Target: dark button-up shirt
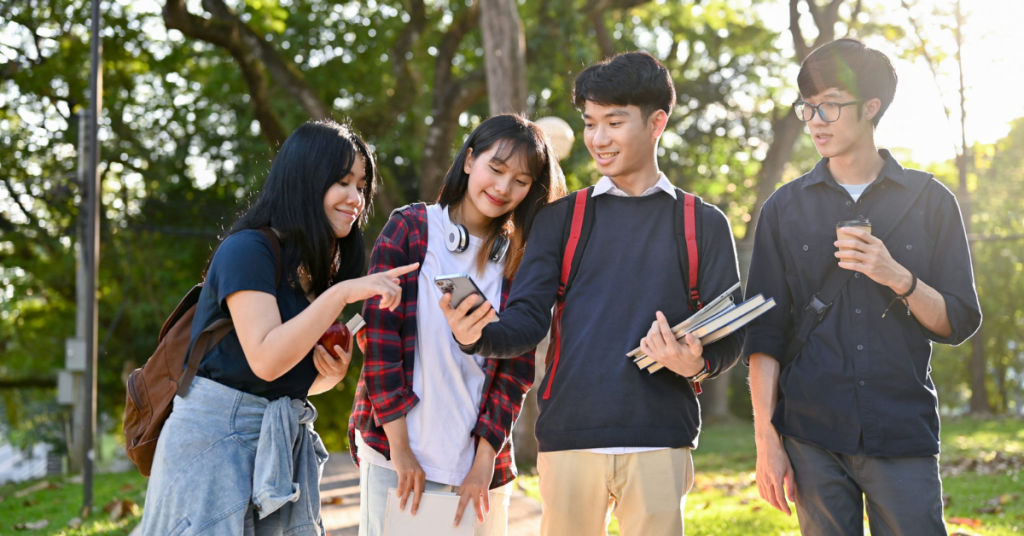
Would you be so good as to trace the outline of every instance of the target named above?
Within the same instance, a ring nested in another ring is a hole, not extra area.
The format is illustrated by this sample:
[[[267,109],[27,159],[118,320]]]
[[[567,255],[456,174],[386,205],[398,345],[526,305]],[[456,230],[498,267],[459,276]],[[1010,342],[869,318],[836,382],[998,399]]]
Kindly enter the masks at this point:
[[[924,328],[899,301],[883,319],[883,313],[895,292],[859,273],[849,280],[820,324],[815,327],[799,355],[780,372],[779,400],[772,422],[780,434],[805,440],[833,452],[855,455],[862,440],[867,456],[925,456],[939,453],[939,423],[937,394],[930,375],[931,342],[960,345],[980,327],[981,313],[975,288],[967,240],[956,197],[938,181],[928,177],[929,184],[884,243],[892,257],[943,296],[952,333],[944,338]],[[872,215],[872,210],[887,193],[910,187],[908,174],[921,172],[903,169],[887,151],[879,152],[887,161],[879,176],[856,201],[833,178],[823,158],[811,172],[781,187],[764,204],[756,229],[747,296],[762,293],[775,299],[777,306],[748,326],[743,355],[745,363],[754,352],[781,358],[811,297],[822,288],[830,266],[836,263],[836,222]]]

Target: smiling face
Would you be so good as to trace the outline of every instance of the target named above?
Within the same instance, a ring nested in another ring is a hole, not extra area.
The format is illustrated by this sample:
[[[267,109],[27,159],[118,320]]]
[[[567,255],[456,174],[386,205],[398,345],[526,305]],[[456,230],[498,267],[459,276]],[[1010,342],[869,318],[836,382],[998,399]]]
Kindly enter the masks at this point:
[[[331,185],[324,197],[324,209],[336,237],[342,238],[348,235],[356,221],[361,215],[364,209],[365,201],[363,193],[366,186],[365,160],[361,155],[357,155],[350,172]]]
[[[655,153],[657,142],[665,126],[667,115],[663,110],[656,110],[645,120],[640,107],[633,105],[601,105],[587,100],[582,118],[585,124],[584,141],[587,148],[594,160],[600,173],[611,178],[628,177],[656,168]]]
[[[522,159],[513,155],[504,162],[495,157],[503,144],[497,143],[478,155],[473,153],[471,148],[463,170],[468,174],[468,182],[465,196],[460,204],[461,214],[466,223],[477,222],[481,223],[504,216],[516,208],[527,195],[534,180],[528,172]]]
[[[855,153],[863,147],[870,147],[874,151],[873,126],[871,119],[877,114],[880,104],[880,99],[872,99],[863,103],[863,110],[859,118],[856,104],[841,108],[839,120],[832,122],[825,122],[816,111],[807,126],[817,150],[822,157],[831,159]],[[809,104],[818,105],[824,102],[846,103],[857,99],[848,91],[836,88],[830,88],[818,94],[803,100]]]

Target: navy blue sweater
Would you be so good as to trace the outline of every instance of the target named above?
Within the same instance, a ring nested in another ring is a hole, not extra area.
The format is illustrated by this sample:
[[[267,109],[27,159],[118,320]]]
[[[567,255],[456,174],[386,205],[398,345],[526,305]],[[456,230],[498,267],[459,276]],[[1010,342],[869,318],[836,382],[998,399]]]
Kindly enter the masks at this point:
[[[540,409],[536,432],[541,452],[608,447],[696,447],[700,426],[699,406],[690,382],[666,369],[653,375],[638,369],[626,355],[646,334],[660,309],[673,326],[694,314],[687,307],[685,282],[679,265],[672,218],[675,201],[664,191],[643,197],[619,197],[604,194],[589,200],[595,203],[594,229],[583,251],[579,270],[566,297],[562,320],[562,348],[557,370],[551,375],[551,362],[539,392],[544,394],[549,382],[553,382],[550,399],[539,397]],[[481,340],[463,350],[494,358],[511,358],[537,345],[548,331],[559,282],[563,235],[570,196],[548,206],[538,214],[511,294],[499,321],[485,328]],[[699,293],[705,299],[713,299],[739,280],[734,243],[728,220],[716,207],[704,204]],[[740,353],[744,333],[738,332],[703,349],[715,375],[735,365]],[[742,299],[738,290],[733,299]]]

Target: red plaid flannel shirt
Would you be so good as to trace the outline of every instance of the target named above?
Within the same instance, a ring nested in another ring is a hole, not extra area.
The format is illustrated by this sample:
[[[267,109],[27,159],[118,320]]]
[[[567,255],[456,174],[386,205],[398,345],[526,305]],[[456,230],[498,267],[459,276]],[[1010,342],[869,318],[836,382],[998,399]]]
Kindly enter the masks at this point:
[[[416,321],[419,271],[402,276],[402,304],[393,311],[380,309],[380,298],[366,299],[362,314],[368,325],[356,336],[364,355],[364,362],[357,386],[353,410],[349,422],[349,439],[352,458],[358,464],[354,431],[358,429],[364,442],[390,460],[390,448],[382,425],[407,414],[420,400],[413,391],[414,354],[417,331]],[[512,449],[511,430],[518,417],[526,394],[534,380],[535,359],[533,351],[512,359],[504,360],[488,359],[485,366],[486,384],[477,422],[472,434],[491,443],[497,453],[491,487],[496,488],[512,481],[517,475]],[[427,246],[427,214],[425,204],[414,204],[395,211],[381,232],[371,254],[369,274],[416,262],[424,262]],[[513,281],[505,279],[502,286],[500,309],[504,307]],[[427,308],[438,304],[425,304]]]

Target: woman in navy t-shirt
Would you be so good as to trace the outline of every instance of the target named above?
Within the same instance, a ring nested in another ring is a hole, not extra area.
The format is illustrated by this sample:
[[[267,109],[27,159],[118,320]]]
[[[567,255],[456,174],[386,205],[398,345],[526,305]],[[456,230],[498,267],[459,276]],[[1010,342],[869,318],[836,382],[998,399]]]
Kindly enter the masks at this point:
[[[317,413],[305,398],[331,389],[346,375],[352,349],[334,346],[335,358],[317,341],[348,304],[379,295],[386,306],[394,309],[401,301],[400,276],[416,268],[416,264],[360,278],[366,254],[361,229],[375,187],[375,165],[367,144],[347,128],[330,120],[302,124],[282,145],[255,204],[234,224],[211,261],[192,325],[192,343],[202,330],[221,318],[231,318],[234,328],[204,357],[187,396],[175,398],[174,408],[161,433],[150,479],[142,526],[143,534],[177,534],[199,532],[214,534],[323,534],[318,487],[321,470],[327,455],[312,425]]]

